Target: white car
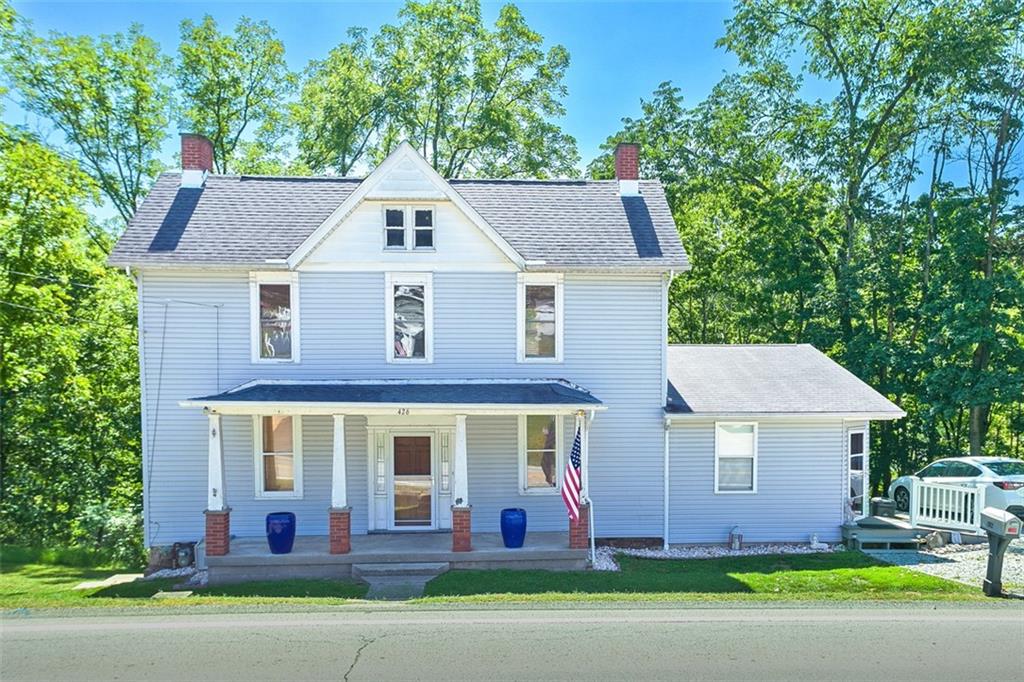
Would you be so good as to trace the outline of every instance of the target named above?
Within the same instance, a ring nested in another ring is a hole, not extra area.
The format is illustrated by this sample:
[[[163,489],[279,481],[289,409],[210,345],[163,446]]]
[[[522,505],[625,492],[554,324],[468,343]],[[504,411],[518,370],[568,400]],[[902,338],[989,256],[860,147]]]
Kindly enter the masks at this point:
[[[1024,460],[996,457],[959,457],[937,460],[915,474],[899,477],[889,486],[889,497],[894,500],[898,511],[909,511],[911,480],[917,479],[933,483],[964,484],[988,483],[985,495],[985,506],[1003,509],[1024,519]]]

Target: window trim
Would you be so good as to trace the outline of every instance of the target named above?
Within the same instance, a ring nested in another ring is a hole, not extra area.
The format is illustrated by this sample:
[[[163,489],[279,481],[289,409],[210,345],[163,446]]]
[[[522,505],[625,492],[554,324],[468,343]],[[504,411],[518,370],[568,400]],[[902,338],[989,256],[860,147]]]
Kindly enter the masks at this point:
[[[432,252],[437,250],[437,235],[436,224],[437,212],[434,205],[412,205],[408,207],[410,219],[411,240],[409,243],[409,250],[420,252]],[[417,247],[415,242],[417,229],[422,230],[427,228],[417,228],[415,224],[415,214],[417,210],[429,210],[432,214],[430,231],[432,233],[431,246],[427,247]]]
[[[714,495],[749,495],[758,493],[759,425],[757,421],[715,421],[714,426]],[[752,490],[720,490],[719,485],[719,461],[721,457],[719,432],[721,426],[753,426],[752,485]]]
[[[434,325],[432,273],[421,273],[387,272],[385,276],[385,353],[386,361],[390,364],[433,364],[434,339],[435,329]],[[398,285],[422,285],[424,289],[424,320],[426,335],[426,340],[423,358],[408,358],[396,357],[394,349],[394,288]]]
[[[860,470],[864,477],[864,489],[862,493],[861,509],[858,516],[853,509],[854,497],[850,496],[847,502],[850,513],[854,514],[854,518],[863,518],[868,515],[870,506],[870,454],[869,431],[867,427],[856,426],[846,429],[846,495],[852,490],[852,482],[853,476],[852,461],[853,457],[858,456],[862,458],[862,466]],[[857,454],[853,453],[852,447],[853,435],[860,434],[862,438],[861,452]]]
[[[254,470],[255,474],[254,486],[256,499],[303,499],[302,421],[302,415],[277,415],[265,414],[263,415],[253,415]],[[290,417],[292,421],[292,447],[294,482],[294,491],[268,491],[264,489],[265,476],[263,455],[275,453],[264,453],[262,419],[273,416]]]
[[[550,364],[563,362],[564,334],[564,277],[562,273],[518,273],[517,278],[516,342],[518,363],[529,363]],[[540,286],[555,286],[555,356],[551,358],[545,357],[538,358],[526,356],[525,329],[526,322],[525,315],[526,287],[535,285]]]
[[[437,207],[433,204],[404,204],[385,202],[381,204],[381,249],[386,252],[433,252],[437,250]],[[415,214],[416,210],[429,210],[432,214],[432,225],[430,229],[432,233],[432,247],[415,247],[415,238],[417,229],[415,225]],[[400,246],[387,246],[387,234],[388,228],[386,215],[388,210],[402,210],[403,217],[404,244]]]
[[[535,413],[531,415],[523,414],[518,415],[517,456],[518,462],[519,494],[527,496],[538,495],[542,496],[560,494],[562,489],[565,465],[564,458],[564,415]],[[530,416],[554,417],[556,433],[555,448],[556,485],[549,488],[531,488],[527,487],[528,444],[527,439],[527,419]]]
[[[300,316],[299,277],[297,272],[291,271],[280,272],[250,272],[250,325],[251,337],[250,341],[251,359],[252,364],[279,364],[300,362]],[[290,286],[291,330],[291,358],[262,358],[260,351],[261,346],[260,311],[260,287],[264,284],[286,284]]]

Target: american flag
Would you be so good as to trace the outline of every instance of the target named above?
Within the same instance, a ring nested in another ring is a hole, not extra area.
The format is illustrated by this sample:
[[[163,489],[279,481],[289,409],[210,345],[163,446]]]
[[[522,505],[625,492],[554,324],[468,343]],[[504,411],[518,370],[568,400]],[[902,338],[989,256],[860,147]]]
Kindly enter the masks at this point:
[[[567,464],[562,489],[562,498],[566,505],[570,519],[574,522],[579,520],[580,493],[581,483],[581,430],[577,428],[569,461]]]

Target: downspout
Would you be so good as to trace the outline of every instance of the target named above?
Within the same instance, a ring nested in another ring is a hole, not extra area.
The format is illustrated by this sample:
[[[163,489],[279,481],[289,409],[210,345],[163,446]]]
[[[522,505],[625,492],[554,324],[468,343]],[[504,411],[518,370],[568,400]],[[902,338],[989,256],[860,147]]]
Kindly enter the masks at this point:
[[[669,478],[670,472],[670,440],[671,418],[667,416],[664,419],[664,464],[663,477],[664,483],[663,498],[664,502],[663,515],[663,549],[667,551],[669,548],[669,506],[670,484]]]

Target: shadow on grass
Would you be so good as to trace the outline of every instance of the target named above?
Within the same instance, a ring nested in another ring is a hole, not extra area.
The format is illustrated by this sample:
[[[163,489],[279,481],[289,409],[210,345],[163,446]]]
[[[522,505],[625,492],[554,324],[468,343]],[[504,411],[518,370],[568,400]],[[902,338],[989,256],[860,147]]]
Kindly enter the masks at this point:
[[[960,587],[950,582],[885,564],[859,552],[838,552],[821,554],[756,556],[685,560],[644,559],[622,555],[617,556],[621,572],[487,571],[452,571],[436,578],[426,585],[425,595],[438,597],[495,594],[531,595],[555,593],[586,594],[639,594],[672,593],[792,595],[796,597],[808,597],[818,594],[857,597],[899,596],[903,594],[939,594],[958,591]]]

